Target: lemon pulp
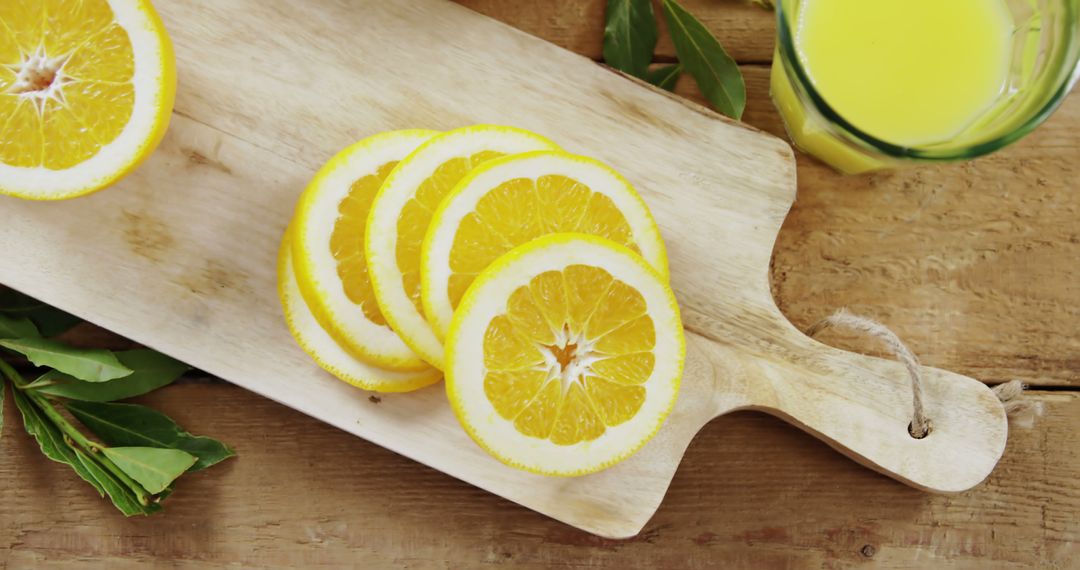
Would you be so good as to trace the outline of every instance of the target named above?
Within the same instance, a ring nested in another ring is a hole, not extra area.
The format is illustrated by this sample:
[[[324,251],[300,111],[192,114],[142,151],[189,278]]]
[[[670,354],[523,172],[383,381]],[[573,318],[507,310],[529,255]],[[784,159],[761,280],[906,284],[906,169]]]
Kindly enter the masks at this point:
[[[584,265],[571,265],[560,271],[546,271],[511,293],[505,313],[492,319],[484,334],[484,393],[498,413],[523,435],[548,440],[561,446],[598,439],[609,428],[633,418],[645,401],[646,391],[641,385],[651,376],[656,359],[652,353],[656,340],[654,323],[646,311],[646,302],[639,292],[601,268]]]
[[[337,264],[337,272],[346,296],[361,309],[367,319],[376,324],[389,327],[378,305],[370,279],[364,246],[364,230],[372,203],[383,182],[399,161],[391,161],[379,167],[375,173],[362,177],[352,184],[348,194],[338,205],[339,217],[335,221],[329,245],[331,253]]]
[[[882,140],[899,145],[914,146],[944,142],[960,133],[999,98],[1007,79],[1014,24],[1004,0],[806,0],[800,8],[796,46],[801,63],[826,102],[853,125]]]
[[[77,3],[66,0],[5,0],[0,6],[0,162],[16,167],[64,170],[89,159],[118,137],[131,118],[135,103],[134,72],[134,53],[128,33],[115,22],[112,10],[106,0],[83,0]]]
[[[611,199],[568,177],[560,175],[545,175],[536,179],[520,178],[502,183],[479,200],[474,210],[463,218],[455,235],[450,254],[451,273],[448,284],[448,295],[453,307],[457,307],[466,290],[480,272],[501,255],[531,240],[551,233],[578,232],[599,236],[626,246],[636,253],[641,253],[634,241],[631,227],[623,214]]]

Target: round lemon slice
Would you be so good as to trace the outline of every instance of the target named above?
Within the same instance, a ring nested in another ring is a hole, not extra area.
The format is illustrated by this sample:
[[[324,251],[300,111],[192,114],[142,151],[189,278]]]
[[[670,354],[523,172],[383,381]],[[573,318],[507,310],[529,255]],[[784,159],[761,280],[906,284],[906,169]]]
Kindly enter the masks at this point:
[[[6,0],[0,3],[0,193],[41,201],[70,198],[99,190],[127,174],[151,154],[166,131],[175,98],[176,72],[172,45],[158,15],[147,0],[111,0],[50,1]]]
[[[382,392],[406,392],[436,383],[441,379],[441,373],[430,367],[423,371],[411,372],[389,370],[367,364],[354,358],[339,345],[319,324],[305,303],[296,280],[292,260],[289,232],[287,231],[279,253],[278,266],[278,291],[289,331],[300,346],[319,366],[336,377],[350,384],[363,389]]]
[[[306,301],[318,321],[334,339],[356,357],[374,365],[391,369],[420,371],[429,367],[391,328],[378,305],[370,279],[364,246],[365,228],[372,202],[387,176],[402,159],[437,133],[424,130],[406,130],[386,133],[369,137],[340,152],[319,171],[300,197],[293,225],[293,251],[298,283]]]
[[[441,369],[444,356],[442,343],[424,317],[421,299],[421,245],[434,212],[445,195],[477,165],[505,155],[558,148],[554,143],[536,134],[517,128],[482,125],[450,131],[431,139],[402,161],[389,176],[376,197],[369,214],[364,242],[370,275],[379,305],[389,324],[418,355],[433,366]]]
[[[659,229],[647,206],[628,181],[606,165],[595,160],[558,151],[539,151],[495,159],[476,168],[458,184],[442,202],[434,214],[422,247],[422,298],[425,315],[439,338],[444,338],[461,297],[479,273],[498,257],[516,247],[544,235],[563,232],[577,232],[600,236],[621,244],[640,254],[666,279],[668,275],[667,257]]]
[[[628,457],[654,436],[676,402],[685,356],[685,341],[678,308],[666,279],[630,249],[600,237],[578,234],[554,234],[534,240],[507,253],[480,274],[465,295],[452,321],[446,344],[446,388],[453,410],[468,433],[480,446],[508,465],[544,475],[575,476],[602,470]]]

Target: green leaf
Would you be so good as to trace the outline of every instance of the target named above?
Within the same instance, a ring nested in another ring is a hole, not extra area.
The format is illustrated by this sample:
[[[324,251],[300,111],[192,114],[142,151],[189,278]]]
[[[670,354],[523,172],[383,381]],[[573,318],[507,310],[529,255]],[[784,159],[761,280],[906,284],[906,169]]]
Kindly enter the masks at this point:
[[[716,110],[730,117],[737,119],[741,118],[746,102],[745,84],[737,64],[726,52],[718,41],[701,22],[688,12],[675,0],[662,0],[664,13],[679,60],[689,74],[694,77],[700,89]]]
[[[107,447],[101,451],[119,468],[151,493],[158,493],[164,490],[177,478],[188,470],[198,459],[194,456],[181,450],[146,447]]]
[[[18,389],[13,387],[13,395],[15,404],[22,416],[26,432],[37,440],[43,454],[51,460],[71,466],[80,477],[90,483],[102,497],[105,490],[98,481],[77,458],[75,451],[68,445],[59,429],[47,419],[44,415],[30,399]]]
[[[141,515],[148,515],[162,510],[161,504],[142,505],[130,489],[120,482],[109,472],[80,450],[75,449],[76,458],[80,465],[97,481],[97,486],[107,494],[115,507],[126,516]]]
[[[41,393],[83,401],[106,402],[129,398],[144,394],[167,385],[190,369],[188,365],[152,350],[140,349],[115,353],[120,363],[134,371],[128,376],[101,383],[86,383],[66,374],[53,370],[48,371],[27,387]]]
[[[19,338],[31,338],[40,336],[37,328],[29,318],[25,317],[13,317],[0,314],[0,339]]]
[[[656,68],[648,71],[645,79],[651,84],[669,91],[673,91],[680,76],[683,70],[681,64],[673,64]]]
[[[191,467],[192,471],[204,469],[236,454],[229,447],[218,441],[208,437],[194,436],[184,430],[164,414],[141,405],[71,401],[66,404],[67,409],[92,432],[108,445],[152,447],[182,450],[197,457],[198,461]]]
[[[133,371],[122,364],[112,352],[99,349],[78,349],[53,340],[38,338],[0,340],[0,345],[26,356],[34,365],[50,367],[87,382],[104,382],[130,375]]]
[[[644,78],[652,59],[658,36],[658,28],[651,0],[608,0],[604,35],[603,56],[606,63],[619,70],[640,78]]]
[[[0,287],[0,312],[8,316],[29,318],[37,327],[41,336],[49,337],[57,335],[69,329],[83,320],[11,289]]]

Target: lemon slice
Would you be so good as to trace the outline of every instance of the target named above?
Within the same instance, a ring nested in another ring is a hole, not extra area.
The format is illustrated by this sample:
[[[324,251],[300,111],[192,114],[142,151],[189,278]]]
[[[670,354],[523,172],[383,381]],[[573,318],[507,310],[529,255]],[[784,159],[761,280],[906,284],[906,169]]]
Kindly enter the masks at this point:
[[[678,392],[685,355],[685,341],[677,304],[666,279],[630,249],[600,237],[578,234],[554,234],[534,240],[509,252],[482,272],[465,295],[452,321],[446,344],[446,390],[458,420],[479,445],[506,464],[543,475],[574,476],[598,471],[625,459],[653,437],[672,408]]]
[[[302,349],[321,367],[336,377],[350,384],[363,389],[384,392],[406,392],[436,383],[441,379],[441,373],[430,367],[423,371],[411,372],[389,370],[367,364],[354,358],[339,345],[320,325],[305,303],[296,280],[292,260],[289,230],[280,248],[278,263],[278,291],[289,331]]]
[[[367,224],[365,243],[369,271],[379,305],[389,324],[418,355],[433,366],[441,369],[444,355],[442,344],[424,317],[421,299],[421,245],[434,212],[445,195],[473,168],[484,162],[504,155],[557,148],[554,143],[536,134],[516,128],[481,125],[454,130],[433,138],[403,160],[387,179],[372,205]]]
[[[627,181],[612,169],[595,160],[558,151],[538,151],[492,160],[475,169],[452,190],[435,212],[422,248],[422,298],[425,316],[439,338],[443,339],[461,297],[480,271],[504,253],[535,238],[552,233],[577,232],[600,236],[624,245],[643,256],[666,280],[668,272],[665,248],[657,225],[644,202]]]
[[[407,130],[386,133],[369,137],[340,152],[319,171],[300,197],[295,215],[293,237],[293,254],[299,286],[308,305],[323,328],[354,356],[374,365],[392,369],[421,371],[429,367],[391,329],[378,306],[370,280],[364,248],[365,227],[372,202],[387,176],[399,162],[437,132],[423,130]]]
[[[46,200],[70,198],[101,189],[131,171],[154,150],[166,131],[175,98],[176,76],[173,48],[160,19],[147,0],[3,0],[0,4],[0,193],[24,198]]]

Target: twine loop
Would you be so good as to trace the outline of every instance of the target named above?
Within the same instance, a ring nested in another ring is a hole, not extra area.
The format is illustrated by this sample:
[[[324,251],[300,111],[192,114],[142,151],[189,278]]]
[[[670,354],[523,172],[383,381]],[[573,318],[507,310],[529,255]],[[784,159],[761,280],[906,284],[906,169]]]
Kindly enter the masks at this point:
[[[920,439],[926,437],[932,429],[932,422],[925,414],[923,380],[921,365],[916,355],[907,347],[895,333],[882,324],[872,319],[850,313],[845,309],[841,309],[819,321],[806,330],[806,334],[811,337],[830,327],[847,329],[873,337],[881,341],[893,356],[905,366],[909,376],[912,392],[911,422],[908,429],[909,433],[913,438]],[[1029,399],[1023,397],[1024,386],[1018,379],[994,386],[993,391],[1002,402],[1007,415],[1013,417],[1020,414],[1039,411],[1037,405]]]

